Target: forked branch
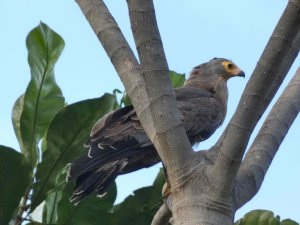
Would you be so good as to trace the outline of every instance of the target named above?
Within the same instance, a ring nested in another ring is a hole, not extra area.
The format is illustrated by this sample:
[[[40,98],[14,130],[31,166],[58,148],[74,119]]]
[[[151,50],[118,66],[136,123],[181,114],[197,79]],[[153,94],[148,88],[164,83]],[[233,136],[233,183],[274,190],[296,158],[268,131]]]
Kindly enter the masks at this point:
[[[280,98],[279,98],[264,122],[259,132],[251,146],[242,164],[237,177],[237,181],[235,189],[236,200],[235,204],[237,209],[251,199],[258,191],[263,181],[265,175],[271,163],[290,127],[298,115],[300,108],[300,66],[294,77],[285,89]]]
[[[102,0],[76,0],[107,53],[120,77],[131,100],[137,114],[147,134],[155,146],[167,170],[171,169],[175,172],[181,169],[186,161],[186,157],[192,152],[191,147],[182,124],[181,117],[175,101],[174,94],[167,72],[168,72],[166,61],[157,63],[159,59],[165,58],[162,47],[161,43],[158,42],[161,46],[154,50],[155,45],[141,41],[140,45],[141,49],[140,53],[148,52],[142,50],[143,46],[149,46],[153,51],[149,51],[149,54],[141,57],[142,68],[138,63],[122,33],[116,22]],[[147,4],[147,8],[152,1],[136,1],[131,8],[139,9],[134,5],[144,7],[143,3]],[[153,16],[149,18],[152,24],[156,24]],[[158,50],[160,57],[156,58]],[[135,40],[141,40],[137,36]]]
[[[156,130],[153,131],[150,137],[156,148],[168,172],[168,176],[171,183],[174,176],[177,177],[174,173],[186,163],[189,155],[188,153],[192,153],[191,147],[185,131],[181,123],[181,117],[178,110],[177,104],[174,97],[174,91],[169,80],[168,75],[169,71],[156,19],[154,5],[152,0],[127,0],[132,30],[143,71],[143,76],[147,85],[147,93],[150,100],[149,109],[150,115],[147,113],[140,114],[139,118],[143,121],[148,121],[150,118],[140,118],[144,116],[152,117]],[[164,112],[163,114],[159,112]]]
[[[222,191],[231,192],[234,184],[235,178],[245,151],[246,146],[253,131],[258,121],[277,91],[288,71],[295,59],[299,51],[299,46],[296,41],[298,33],[300,29],[300,0],[290,0],[271,37],[248,83],[242,96],[237,109],[233,117],[218,142],[220,151],[214,167],[209,172],[212,184],[217,187],[222,187]]]

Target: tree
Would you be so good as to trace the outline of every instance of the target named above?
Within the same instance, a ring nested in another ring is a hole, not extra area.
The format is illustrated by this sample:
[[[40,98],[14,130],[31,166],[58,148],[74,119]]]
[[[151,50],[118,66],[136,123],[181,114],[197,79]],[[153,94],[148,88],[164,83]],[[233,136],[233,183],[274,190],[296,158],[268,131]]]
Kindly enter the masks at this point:
[[[264,64],[259,64],[250,81],[243,96],[237,113],[216,145],[206,152],[196,153],[192,152],[188,142],[178,139],[179,146],[170,140],[175,135],[184,139],[186,134],[182,130],[170,129],[174,124],[178,124],[171,116],[167,118],[168,123],[162,123],[154,117],[156,109],[148,98],[153,99],[152,94],[157,94],[154,98],[164,95],[168,97],[168,105],[157,106],[167,113],[170,109],[176,118],[176,105],[173,100],[171,88],[166,77],[168,70],[155,20],[153,5],[150,1],[128,1],[132,23],[141,63],[140,65],[126,43],[114,21],[110,16],[102,1],[78,1],[90,21],[121,77],[125,75],[124,81],[127,91],[135,105],[136,94],[145,97],[141,102],[149,102],[149,107],[145,107],[145,112],[150,109],[154,112],[151,117],[141,112],[141,120],[146,122],[149,135],[157,146],[160,154],[167,167],[168,174],[172,177],[171,182],[173,188],[171,198],[164,204],[154,220],[154,224],[162,222],[160,212],[168,221],[171,208],[175,224],[183,220],[188,224],[200,223],[198,216],[208,214],[211,208],[218,209],[210,218],[212,223],[217,224],[217,219],[221,220],[221,224],[232,222],[235,209],[243,204],[257,192],[271,160],[267,164],[264,158],[264,153],[271,151],[271,158],[274,156],[287,130],[277,128],[278,122],[288,120],[285,127],[289,127],[299,111],[299,102],[295,96],[299,96],[299,77],[287,90],[283,96],[284,101],[278,100],[278,104],[274,108],[274,113],[270,114],[257,138],[239,169],[239,165],[249,136],[263,111],[272,98],[289,67],[298,53],[299,41],[297,34],[299,23],[295,10],[299,8],[299,1],[290,1],[289,6],[278,25],[270,40],[269,45],[260,60]],[[52,175],[41,171],[47,171],[52,155],[46,153],[50,146],[64,134],[57,133],[59,126],[69,117],[71,111],[78,112],[82,108],[89,108],[91,114],[98,112],[89,123],[104,114],[105,110],[100,112],[96,110],[104,101],[108,106],[107,111],[115,107],[116,99],[109,94],[97,100],[91,100],[73,105],[61,110],[63,106],[63,100],[50,115],[55,117],[51,123],[51,116],[47,120],[50,124],[47,133],[47,141],[43,142],[45,162],[38,163],[36,175],[38,179],[49,182],[40,184],[36,182],[33,188],[33,197],[28,190],[24,196],[28,196],[33,201],[30,207],[35,208],[37,204],[46,198],[46,208],[55,204],[56,199],[67,202],[67,198],[57,185],[62,181],[66,170],[56,171]],[[23,136],[26,142],[24,147],[34,151],[26,153],[30,163],[18,155],[8,154],[4,157],[18,159],[17,163],[21,165],[25,164],[24,175],[23,188],[30,177],[30,165],[35,166],[37,155],[34,149],[42,135],[30,137]],[[42,36],[47,39],[57,41],[56,45],[52,45],[54,52],[61,50],[63,43],[43,25],[41,25]],[[106,206],[98,205],[99,209],[112,207],[108,200],[113,198],[113,189],[110,195],[100,202]],[[69,142],[65,139],[57,144],[75,147],[81,142]],[[265,142],[271,144],[275,133],[280,136],[275,147],[266,146]],[[137,82],[142,85],[156,91],[154,93],[145,93],[144,88],[134,87]],[[206,181],[195,185],[194,180],[190,181],[191,174]],[[159,91],[154,82],[161,82],[170,87]],[[65,215],[70,211],[60,203],[58,212]],[[260,160],[252,161],[253,157],[257,157],[257,147],[263,147],[258,150],[262,155]],[[87,217],[91,204],[85,204],[80,207],[85,208]],[[257,173],[256,166],[264,166],[263,173]],[[272,85],[261,82],[262,76],[265,81],[276,80]],[[51,215],[44,215],[46,222],[51,224]],[[112,218],[109,213],[100,215],[108,220]],[[56,96],[60,96],[58,88],[51,92]],[[45,128],[37,130],[37,134],[45,133]],[[184,193],[193,193],[193,199],[197,202],[191,202],[191,196]],[[172,152],[172,158],[166,157],[167,151]],[[291,109],[291,114],[281,110],[281,106],[286,110]],[[230,171],[224,177],[220,172]],[[23,106],[21,97],[17,103]],[[71,123],[65,127],[74,129]],[[231,142],[230,133],[236,142]],[[81,116],[77,121],[85,121]],[[277,53],[274,49],[280,49],[280,54]],[[161,145],[166,139],[168,144]],[[163,79],[158,81],[152,77]],[[54,61],[59,57],[54,55]],[[127,79],[133,77],[133,82]],[[145,194],[142,189],[139,194]],[[104,10],[99,14],[98,9]],[[241,190],[248,190],[244,194]],[[23,130],[25,134],[30,132]],[[110,27],[108,21],[112,22]],[[107,33],[109,38],[105,39]],[[59,221],[64,224],[68,222]],[[242,136],[237,138],[238,134]]]
[[[172,189],[172,194],[167,203],[162,206],[161,211],[166,212],[166,206],[171,210],[175,224],[231,224],[236,210],[252,198],[259,189],[265,174],[287,130],[283,127],[289,127],[299,111],[299,102],[297,98],[300,89],[291,90],[298,84],[299,71],[273,109],[256,138],[244,160],[242,160],[250,136],[255,126],[276,92],[298,53],[300,36],[299,32],[299,1],[289,1],[288,5],[276,27],[254,71],[241,99],[237,110],[223,134],[215,145],[207,152],[196,153],[192,151],[181,123],[173,92],[170,83],[167,78],[168,68],[156,22],[153,3],[149,1],[128,1],[129,11],[133,33],[139,55],[140,65],[133,54],[113,18],[102,1],[92,1],[76,0],[105,49],[121,79],[144,128],[157,150],[166,168]],[[161,224],[160,216],[158,213],[153,224]],[[205,160],[202,154],[206,155],[211,154],[210,160]],[[158,117],[160,111],[167,113]],[[283,108],[288,111],[282,112]]]

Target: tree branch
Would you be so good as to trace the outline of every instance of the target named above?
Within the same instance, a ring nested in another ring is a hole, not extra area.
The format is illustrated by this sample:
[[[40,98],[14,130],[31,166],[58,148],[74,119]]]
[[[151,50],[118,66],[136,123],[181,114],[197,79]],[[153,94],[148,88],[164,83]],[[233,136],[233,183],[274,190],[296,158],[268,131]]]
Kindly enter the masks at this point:
[[[242,164],[237,177],[237,183],[235,191],[236,197],[235,196],[236,202],[235,204],[237,209],[251,199],[258,191],[263,181],[265,175],[271,163],[290,127],[300,111],[300,66],[294,77],[285,89],[280,98],[279,98],[266,119],[250,148]]]
[[[159,210],[156,213],[152,221],[151,225],[168,225],[169,223],[170,217],[171,219],[172,214],[166,203],[163,203]]]
[[[158,71],[165,74],[169,73],[167,62],[164,51],[156,19],[155,11],[154,6],[152,0],[127,0],[132,31],[141,63],[143,66],[144,71],[160,70]]]
[[[189,152],[193,153],[181,122],[181,118],[174,96],[174,92],[166,72],[169,68],[162,66],[158,63],[154,63],[156,55],[155,50],[145,57],[142,57],[144,62],[143,67],[145,73],[142,72],[141,67],[134,56],[119,27],[102,0],[76,0],[103,46],[121,79],[130,98],[143,127],[158,151],[168,171],[172,168],[173,171],[180,170],[185,162]],[[183,151],[183,149],[190,149],[190,151]],[[149,68],[145,65],[149,63]],[[149,57],[149,61],[145,60]]]
[[[297,34],[300,29],[300,0],[290,0],[271,37],[247,85],[239,103],[237,110],[217,144],[220,150],[215,164],[208,172],[212,185],[221,190],[220,194],[225,192],[227,193],[231,192],[234,184],[235,178],[251,134],[258,121],[270,102],[282,82],[298,53],[299,49],[299,45],[295,45]]]
[[[183,167],[187,159],[188,152],[192,153],[192,150],[185,131],[181,122],[181,117],[174,96],[174,91],[169,80],[168,75],[169,71],[163,47],[156,20],[154,6],[152,0],[128,0],[128,5],[131,24],[132,29],[136,45],[143,71],[143,75],[146,85],[147,93],[150,100],[149,109],[147,109],[138,116],[143,125],[143,121],[149,123],[149,117],[153,117],[153,125],[157,129],[150,132],[150,136],[168,172],[168,178],[172,184],[173,177],[172,173]]]
[[[121,79],[124,79],[130,75],[135,78],[132,82],[133,83],[122,81],[127,84],[128,88],[127,93],[133,94],[131,92],[137,91],[135,87],[138,85],[141,75],[141,67],[138,62],[116,22],[108,10],[106,6],[102,0],[76,0],[82,11],[98,38],[110,59]]]
[[[23,224],[22,223],[25,219],[24,217],[23,219],[23,215],[28,209],[28,208],[26,204],[27,204],[29,199],[29,195],[32,189],[31,187],[28,187],[23,196],[20,203],[18,210],[16,219],[14,224],[17,225]]]

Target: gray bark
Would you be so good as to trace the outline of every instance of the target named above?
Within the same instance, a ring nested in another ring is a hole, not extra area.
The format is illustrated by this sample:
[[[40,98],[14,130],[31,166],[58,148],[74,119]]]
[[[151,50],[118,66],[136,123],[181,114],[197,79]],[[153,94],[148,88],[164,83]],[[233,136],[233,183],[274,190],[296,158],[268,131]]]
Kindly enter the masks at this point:
[[[144,55],[143,60],[150,63],[149,66],[140,65],[137,61],[120,30],[120,29],[105,5],[103,1],[91,0],[93,1],[83,0],[76,0],[111,60],[125,87],[125,89],[130,98],[141,123],[147,134],[155,146],[167,169],[175,171],[179,170],[186,162],[185,158],[193,153],[182,124],[181,118],[174,96],[174,92],[167,74],[168,69],[166,65],[154,64],[150,62],[156,61],[150,58],[157,55],[150,43],[149,48],[149,55]]]
[[[145,105],[145,113],[138,115],[142,123],[143,127],[149,126],[149,122],[153,123],[153,128],[150,133],[147,133],[151,140],[154,144],[163,163],[169,175],[170,182],[176,182],[176,171],[182,168],[186,162],[188,156],[192,154],[192,150],[184,129],[181,123],[181,119],[174,96],[174,91],[168,76],[169,71],[156,20],[153,2],[148,0],[127,0],[128,4],[129,12],[133,34],[141,65],[143,69],[143,76],[145,83],[145,87],[147,90],[149,105]],[[180,138],[177,138],[179,134]]]
[[[170,217],[171,219],[172,214],[168,207],[166,203],[164,203],[157,212],[152,221],[151,225],[168,225],[169,223]]]
[[[264,130],[258,136],[245,160],[240,168],[245,149],[251,134],[261,116],[274,96],[298,53],[300,40],[300,0],[290,0],[267,45],[242,96],[237,110],[217,144],[209,150],[196,153],[192,151],[181,122],[181,118],[174,98],[174,94],[168,76],[168,67],[156,21],[154,8],[152,0],[127,0],[133,33],[140,60],[139,64],[118,26],[102,0],[76,0],[111,60],[123,83],[146,133],[154,144],[166,168],[172,191],[166,202],[172,212],[174,224],[194,225],[198,224],[223,225],[232,224],[235,211],[253,197],[258,190],[265,174],[278,148],[293,120],[286,120],[286,112],[281,111],[282,105],[291,109],[295,118],[299,111],[298,100],[295,104],[292,99],[299,94],[295,87],[300,85],[298,81],[293,81],[294,84],[288,87],[284,99],[289,103],[284,103],[280,99],[267,120]],[[170,212],[163,206],[154,219],[152,225],[165,224]],[[268,126],[274,119],[273,115],[277,115],[278,125]],[[274,132],[281,126],[285,127],[282,132]],[[271,138],[271,146],[265,145]],[[261,160],[256,161],[258,155]]]

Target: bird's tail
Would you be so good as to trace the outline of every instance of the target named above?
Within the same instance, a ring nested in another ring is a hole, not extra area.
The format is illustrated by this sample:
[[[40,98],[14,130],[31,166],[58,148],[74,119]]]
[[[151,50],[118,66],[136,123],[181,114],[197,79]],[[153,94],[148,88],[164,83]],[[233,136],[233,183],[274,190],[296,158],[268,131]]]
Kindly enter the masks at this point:
[[[100,196],[104,195],[111,183],[115,180],[118,175],[134,171],[141,168],[135,168],[135,166],[132,167],[132,158],[139,158],[140,155],[147,155],[148,152],[152,153],[154,151],[150,148],[139,148],[137,147],[133,148],[131,147],[116,151],[108,150],[110,151],[99,151],[97,155],[90,157],[86,155],[79,158],[72,163],[67,177],[67,181],[75,181],[75,188],[73,194],[69,200],[76,205],[86,196],[90,194],[94,191]]]
[[[106,193],[107,189],[110,185],[116,178],[119,174],[119,172],[126,164],[126,159],[121,159],[123,160],[118,160],[105,164],[97,169],[86,172],[77,177],[76,176],[75,188],[72,195],[70,199],[70,202],[74,203],[75,205],[79,203],[84,197],[90,194],[94,191],[98,194],[96,195],[102,196]]]

